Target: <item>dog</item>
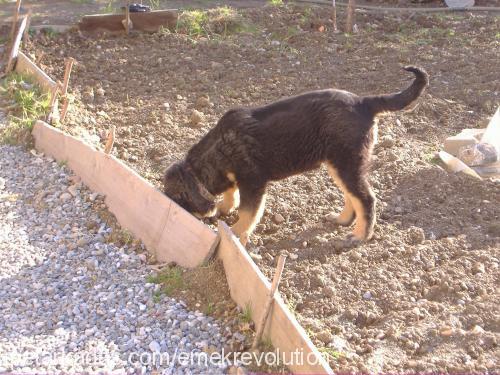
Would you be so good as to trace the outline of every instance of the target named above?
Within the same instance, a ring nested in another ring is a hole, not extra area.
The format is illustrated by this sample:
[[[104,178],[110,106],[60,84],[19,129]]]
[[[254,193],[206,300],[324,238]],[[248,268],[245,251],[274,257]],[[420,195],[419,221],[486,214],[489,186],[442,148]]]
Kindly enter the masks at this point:
[[[377,131],[376,117],[379,113],[404,109],[412,105],[424,91],[429,81],[426,70],[409,65],[405,70],[415,75],[411,86],[395,94],[372,96],[358,96],[347,91],[331,89],[313,91],[280,100],[260,107],[232,109],[225,113],[215,126],[196,144],[188,152],[184,160],[173,164],[166,170],[163,181],[165,194],[182,207],[198,217],[214,216],[217,212],[225,216],[238,207],[238,220],[232,228],[244,246],[264,212],[266,187],[270,182],[315,169],[325,163],[331,177],[343,193],[345,203],[342,211],[334,220],[337,225],[349,226],[355,221],[355,227],[346,240],[354,242],[367,241],[372,237],[376,220],[376,199],[366,179]],[[223,200],[217,203],[215,198],[222,194]]]

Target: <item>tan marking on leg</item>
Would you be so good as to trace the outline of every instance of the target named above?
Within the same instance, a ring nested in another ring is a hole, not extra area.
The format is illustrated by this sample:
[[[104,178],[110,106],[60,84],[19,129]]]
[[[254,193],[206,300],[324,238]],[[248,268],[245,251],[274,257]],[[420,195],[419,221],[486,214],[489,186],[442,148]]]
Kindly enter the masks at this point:
[[[341,189],[344,194],[344,207],[342,211],[335,219],[336,222],[341,225],[347,225],[351,223],[354,212],[354,208],[347,189],[343,183],[336,170],[333,166],[328,163],[327,166],[328,171],[335,184]]]
[[[367,225],[366,214],[364,206],[360,200],[356,197],[349,193],[349,197],[352,203],[352,205],[356,214],[356,221],[354,229],[352,235],[358,240],[364,240],[368,238],[366,238],[367,232]]]
[[[217,204],[217,211],[224,215],[227,215],[239,205],[239,191],[236,185],[235,185],[223,193],[223,200]]]
[[[227,176],[228,179],[232,182],[236,182],[236,178],[234,174],[235,173],[229,172],[228,172],[226,176]]]
[[[232,229],[235,234],[240,238],[240,242],[245,246],[248,240],[248,238],[253,231],[260,220],[264,212],[266,196],[264,195],[261,200],[260,205],[252,211],[240,209],[239,214],[239,220],[233,225]]]

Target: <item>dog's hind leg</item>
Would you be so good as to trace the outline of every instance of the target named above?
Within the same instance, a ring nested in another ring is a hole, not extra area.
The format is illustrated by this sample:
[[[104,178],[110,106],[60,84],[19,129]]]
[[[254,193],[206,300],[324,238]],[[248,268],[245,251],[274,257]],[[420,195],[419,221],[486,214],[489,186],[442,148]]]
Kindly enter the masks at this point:
[[[223,215],[227,215],[239,205],[239,193],[238,189],[236,185],[230,188],[223,193],[223,200],[218,203],[217,208],[218,212]]]
[[[352,208],[356,217],[356,221],[354,229],[349,238],[358,241],[369,240],[373,234],[373,230],[376,222],[376,214],[375,210],[376,202],[374,194],[371,189],[367,180],[364,176],[360,169],[351,165],[348,169],[336,170],[331,164],[328,168],[333,170],[339,178],[338,182],[351,203]]]
[[[265,204],[265,188],[248,188],[240,185],[240,197],[241,201],[239,211],[239,218],[232,228],[233,232],[240,238],[240,242],[245,246],[250,235],[253,231],[263,215]]]
[[[339,215],[335,217],[334,222],[339,225],[346,226],[350,226],[354,221],[355,217],[355,213],[353,205],[346,187],[340,178],[336,169],[328,162],[327,167],[328,171],[335,184],[342,190],[344,197],[344,207],[342,211]]]

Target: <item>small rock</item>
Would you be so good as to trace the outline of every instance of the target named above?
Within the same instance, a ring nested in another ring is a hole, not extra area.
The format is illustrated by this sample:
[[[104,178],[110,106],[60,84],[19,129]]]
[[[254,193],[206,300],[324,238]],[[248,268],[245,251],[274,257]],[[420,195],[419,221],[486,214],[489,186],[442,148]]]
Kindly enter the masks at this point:
[[[452,335],[454,331],[453,332],[453,328],[448,326],[443,326],[445,327],[441,327],[440,331],[439,329],[439,334],[443,337],[448,337]]]
[[[392,136],[386,135],[381,138],[379,142],[379,146],[385,148],[389,148],[394,146],[395,144],[395,142]]]
[[[251,258],[257,261],[258,261],[262,260],[262,256],[256,253],[251,252],[249,253]]]
[[[481,326],[477,325],[475,325],[470,331],[471,333],[476,334],[483,334],[485,331]]]
[[[288,257],[292,260],[297,260],[299,256],[297,255],[299,254],[294,253],[290,253]]]
[[[74,197],[76,197],[78,194],[78,190],[77,192],[78,186],[79,185],[70,185],[72,186],[68,187],[68,192]]]
[[[204,122],[204,114],[201,112],[197,110],[193,110],[190,117],[190,125],[195,126],[199,125],[203,120]]]
[[[65,193],[67,192],[60,194],[60,200],[64,202],[67,201],[72,198],[72,195],[69,193]]]
[[[102,97],[103,96],[105,95],[105,90],[101,87],[99,87],[96,91],[95,89],[96,94]]]
[[[220,69],[224,68],[224,65],[221,63],[213,61],[212,63],[211,61],[211,68],[214,69]]]
[[[335,222],[337,219],[338,215],[334,213],[330,213],[325,216],[326,221],[331,222]]]
[[[363,295],[363,299],[367,300],[371,300],[373,297],[371,292],[369,291],[365,292]]]
[[[334,288],[330,286],[327,286],[323,288],[323,294],[328,297],[334,297],[335,295],[335,290]]]
[[[199,109],[209,107],[211,103],[210,104],[210,100],[208,96],[201,96],[203,97],[199,97],[196,102],[196,107]]]
[[[285,222],[285,218],[280,214],[278,213],[273,216],[273,221],[277,224],[283,224],[281,223]]]
[[[157,341],[153,341],[151,342],[150,343],[148,347],[153,352],[159,352],[161,351],[161,347],[160,345]]]
[[[483,263],[477,262],[473,265],[472,270],[474,274],[480,273],[484,273],[485,271],[485,267]]]
[[[325,331],[322,331],[316,335],[316,338],[322,342],[326,345],[330,343],[332,341],[333,337],[333,336],[329,331],[323,330]]]
[[[409,242],[412,244],[421,244],[425,239],[425,234],[423,229],[421,228],[415,227],[413,226],[408,229],[408,234]]]

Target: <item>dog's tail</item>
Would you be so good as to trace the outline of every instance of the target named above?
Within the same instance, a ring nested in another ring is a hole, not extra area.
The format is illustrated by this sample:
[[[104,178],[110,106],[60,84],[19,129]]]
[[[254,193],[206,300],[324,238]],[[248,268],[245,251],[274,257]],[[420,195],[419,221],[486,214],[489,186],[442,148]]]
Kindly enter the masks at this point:
[[[404,90],[397,93],[377,96],[367,96],[361,101],[369,107],[373,115],[375,115],[381,112],[394,111],[401,110],[411,105],[422,93],[428,84],[429,82],[428,74],[424,69],[413,66],[408,66],[403,68],[405,70],[414,73],[415,78],[412,84]]]

